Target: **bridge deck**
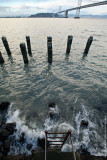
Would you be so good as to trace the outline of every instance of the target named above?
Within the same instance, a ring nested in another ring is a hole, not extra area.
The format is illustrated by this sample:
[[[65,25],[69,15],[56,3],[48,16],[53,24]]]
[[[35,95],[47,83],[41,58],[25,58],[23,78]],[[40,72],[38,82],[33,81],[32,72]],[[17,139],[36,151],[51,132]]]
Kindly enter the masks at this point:
[[[92,7],[103,5],[107,5],[107,0],[99,2],[96,3],[93,3],[85,5],[78,7],[67,9],[56,13],[61,13],[70,11],[80,9]]]

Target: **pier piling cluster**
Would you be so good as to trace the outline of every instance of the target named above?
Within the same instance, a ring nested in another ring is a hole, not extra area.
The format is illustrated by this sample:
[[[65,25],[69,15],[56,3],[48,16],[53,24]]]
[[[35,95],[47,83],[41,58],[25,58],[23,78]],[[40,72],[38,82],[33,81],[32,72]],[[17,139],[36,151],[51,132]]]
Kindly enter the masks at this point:
[[[31,58],[32,57],[32,53],[31,46],[30,37],[28,36],[26,36],[26,38],[27,48],[25,43],[21,43],[20,46],[20,48],[22,55],[24,63],[27,64],[29,63],[28,56],[28,54]],[[47,60],[49,64],[51,64],[53,60],[53,56],[52,41],[52,37],[47,37],[47,58],[48,56]],[[93,41],[93,36],[90,36],[87,41],[85,49],[83,53],[83,56],[87,56],[88,53],[91,45]],[[6,37],[3,36],[2,39],[2,41],[8,56],[11,56],[12,54],[12,53],[9,47],[8,41],[7,41]],[[70,55],[69,54],[71,51],[71,44],[72,46],[73,36],[71,35],[69,35],[67,41],[66,55]],[[3,64],[5,62],[3,58],[1,51],[0,53],[0,64]]]

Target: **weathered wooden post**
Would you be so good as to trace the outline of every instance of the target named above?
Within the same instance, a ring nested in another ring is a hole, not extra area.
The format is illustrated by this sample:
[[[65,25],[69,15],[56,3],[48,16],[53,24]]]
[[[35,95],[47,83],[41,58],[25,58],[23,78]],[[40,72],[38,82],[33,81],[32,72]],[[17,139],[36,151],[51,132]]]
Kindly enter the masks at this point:
[[[52,37],[47,37],[47,43],[50,43],[48,42],[52,43]]]
[[[29,56],[33,57],[32,56],[31,45],[30,41],[30,37],[28,36],[26,36],[26,39],[28,51]]]
[[[3,64],[4,62],[4,60],[0,51],[0,64]]]
[[[67,45],[66,54],[69,54],[71,49],[72,42],[73,38],[72,34],[71,36],[68,36]]]
[[[87,41],[87,43],[84,51],[84,55],[87,55],[91,45],[93,40],[93,36],[90,36]]]
[[[7,53],[10,57],[11,53],[10,49],[8,43],[8,42],[6,38],[7,37],[2,37],[2,41],[6,50]]]
[[[28,59],[27,54],[25,43],[21,43],[20,46],[21,51],[22,53],[23,59],[25,64],[29,63]]]
[[[52,63],[52,37],[47,37],[47,44],[48,56],[48,62],[51,63]]]

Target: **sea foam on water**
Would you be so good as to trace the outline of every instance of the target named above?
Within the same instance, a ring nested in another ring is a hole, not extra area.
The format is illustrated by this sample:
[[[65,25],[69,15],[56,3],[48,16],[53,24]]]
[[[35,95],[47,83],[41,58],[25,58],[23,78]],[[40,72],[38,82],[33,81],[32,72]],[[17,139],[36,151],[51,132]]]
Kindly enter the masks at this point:
[[[52,117],[52,120],[51,117],[46,118],[42,129],[39,128],[37,129],[32,128],[26,125],[25,119],[20,118],[20,111],[18,110],[12,112],[12,108],[13,102],[8,109],[7,119],[7,123],[17,122],[16,123],[16,132],[12,135],[10,137],[12,140],[9,154],[12,155],[25,154],[29,155],[33,152],[31,151],[34,150],[38,148],[38,137],[40,138],[44,138],[45,136],[45,130],[47,130],[50,132],[56,131],[57,130],[59,132],[63,131],[67,132],[69,129],[72,130],[72,136],[74,148],[75,151],[80,149],[81,147],[82,146],[87,149],[87,151],[94,155],[104,155],[105,151],[105,149],[99,150],[97,144],[98,139],[99,141],[99,136],[96,131],[97,126],[92,122],[91,122],[89,118],[89,114],[86,109],[84,105],[82,107],[82,111],[81,111],[77,114],[75,118],[75,122],[76,126],[72,126],[68,123],[66,122],[60,123],[59,118],[60,110],[57,105],[53,108],[50,107],[49,112],[50,114],[50,112],[57,115],[59,117],[55,117],[55,121]],[[63,146],[62,151],[63,152],[67,152],[72,151],[72,148],[70,143],[70,139],[69,138],[69,142]],[[88,121],[89,125],[85,128],[81,128],[81,122],[83,119]],[[91,141],[93,137],[94,136],[96,148],[93,147],[93,143]],[[31,147],[30,148],[27,146],[31,145]],[[34,123],[33,126],[35,125]],[[22,137],[22,141],[21,139]]]

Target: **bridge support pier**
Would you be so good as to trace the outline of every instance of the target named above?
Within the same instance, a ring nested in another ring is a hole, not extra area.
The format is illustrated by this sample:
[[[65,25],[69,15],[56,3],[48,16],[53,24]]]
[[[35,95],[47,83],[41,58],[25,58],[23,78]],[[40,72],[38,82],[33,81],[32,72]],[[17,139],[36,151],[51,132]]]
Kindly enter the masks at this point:
[[[68,18],[68,11],[66,9],[65,14],[65,18]]]

